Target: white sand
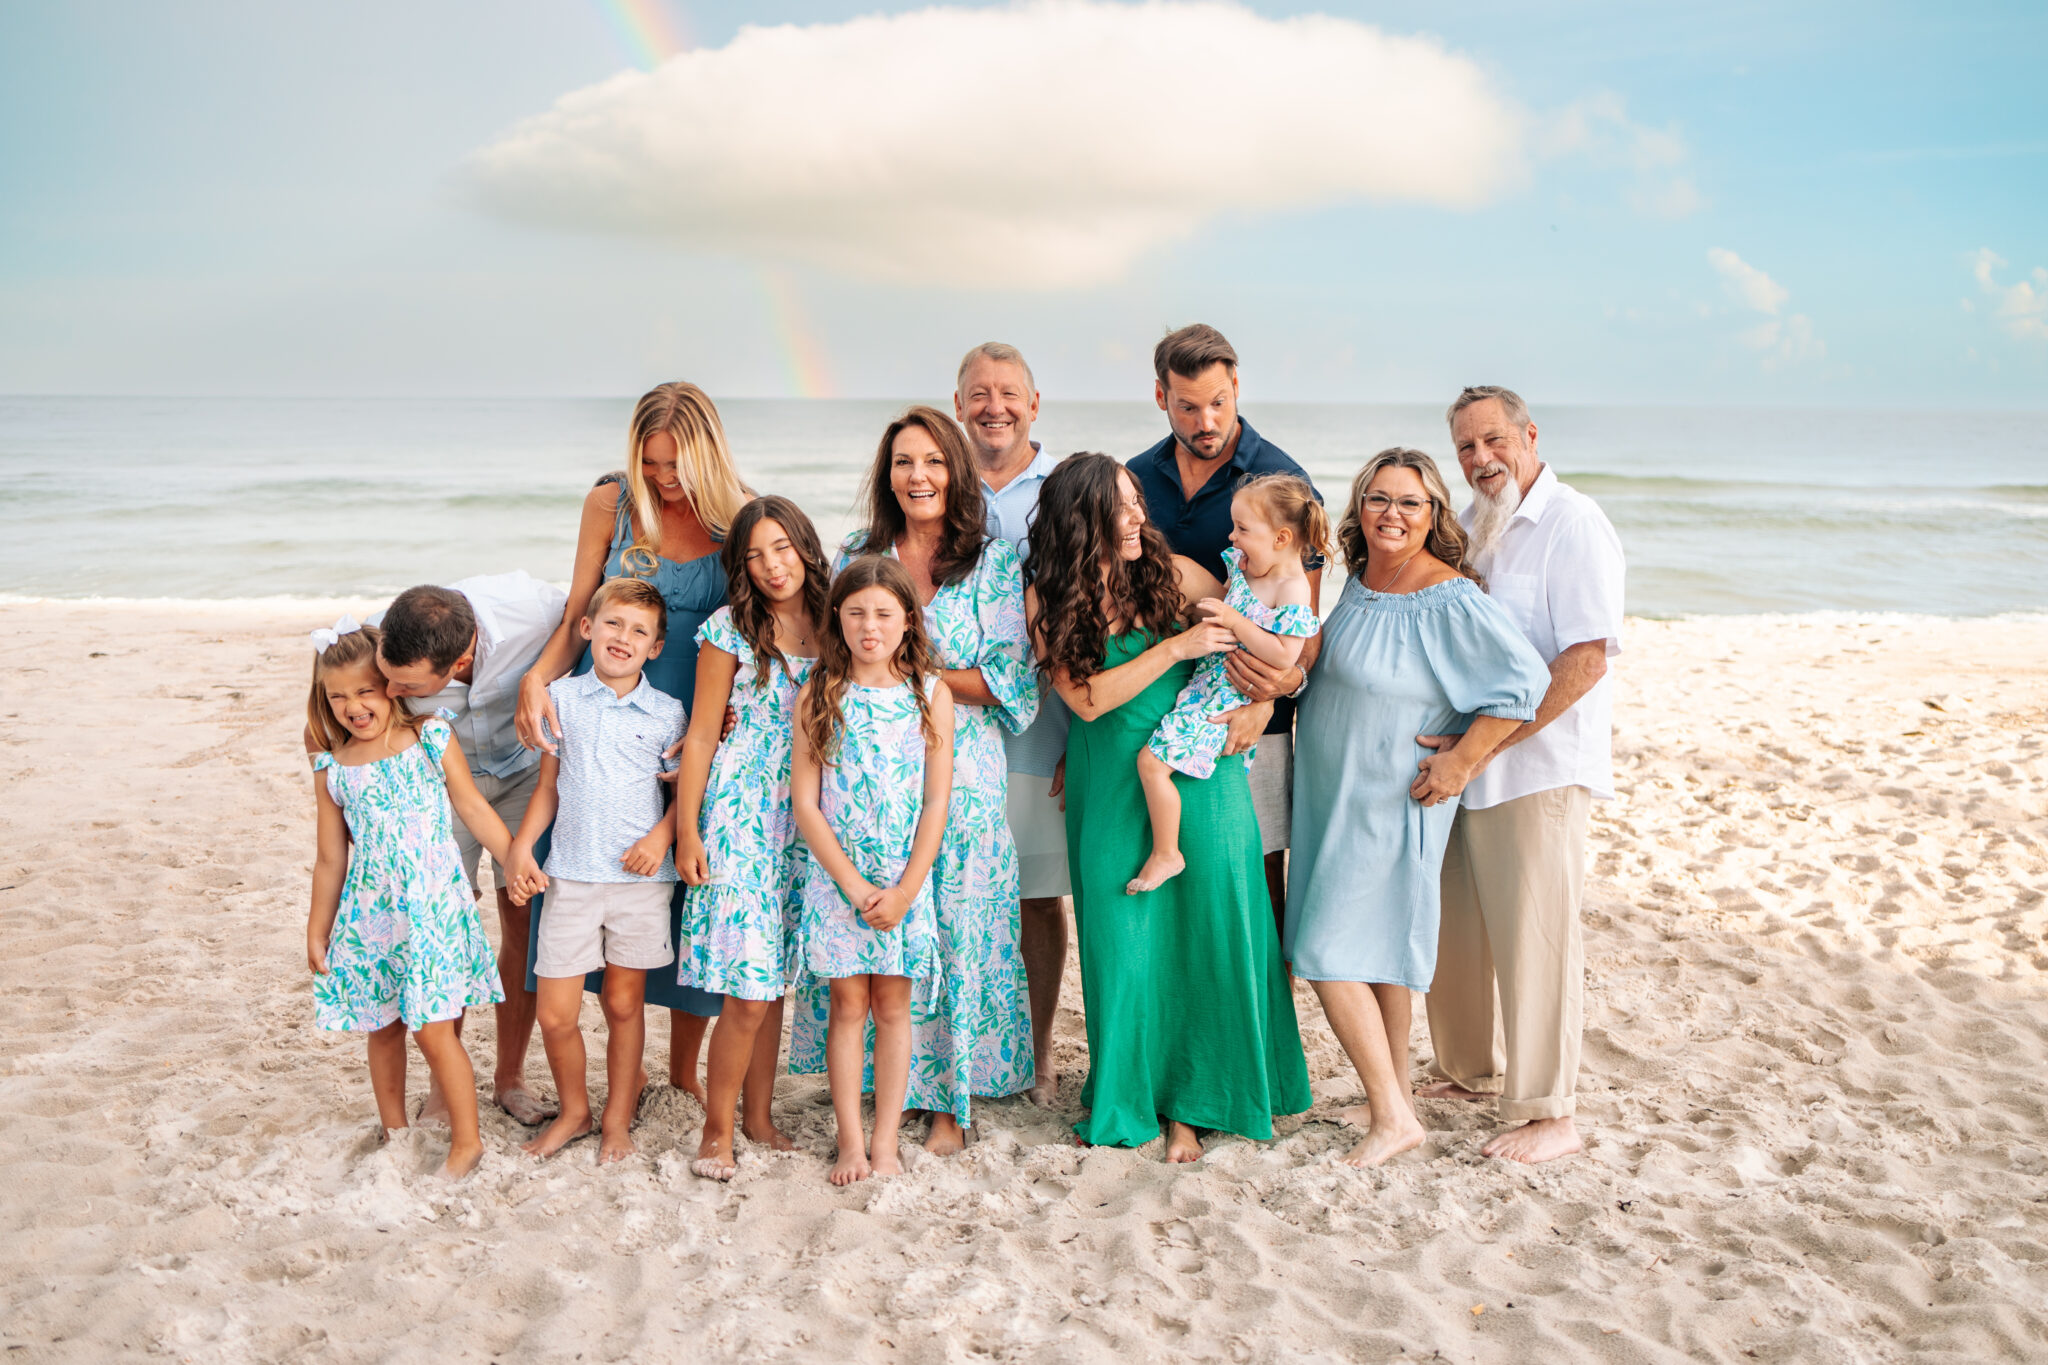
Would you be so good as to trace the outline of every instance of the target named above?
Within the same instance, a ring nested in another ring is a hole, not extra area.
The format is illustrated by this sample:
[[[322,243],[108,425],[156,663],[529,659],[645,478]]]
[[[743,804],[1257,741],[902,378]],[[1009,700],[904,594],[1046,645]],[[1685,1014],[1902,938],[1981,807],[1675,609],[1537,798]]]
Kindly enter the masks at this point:
[[[2044,818],[2048,620],[1756,619],[1634,624],[1620,667],[1620,801],[1595,815],[1582,1157],[1531,1170],[1478,1157],[1491,1115],[1458,1102],[1426,1102],[1427,1147],[1371,1174],[1333,1164],[1355,1138],[1333,1116],[1362,1095],[1305,989],[1298,996],[1319,1106],[1270,1145],[1219,1138],[1198,1168],[1166,1168],[1157,1149],[1080,1151],[1065,1142],[1083,1068],[1077,975],[1070,966],[1059,1048],[1064,1112],[991,1102],[967,1155],[838,1192],[824,1183],[832,1127],[821,1081],[783,1079],[779,1107],[804,1150],[782,1158],[743,1146],[741,1178],[718,1187],[686,1173],[699,1111],[664,1085],[651,1090],[637,1135],[645,1156],[601,1172],[588,1142],[545,1164],[515,1152],[522,1130],[488,1108],[481,1173],[441,1187],[435,1136],[380,1149],[358,1040],[314,1029],[301,948],[312,840],[307,772],[296,746],[308,664],[302,631],[332,616],[301,608],[2,604],[0,977],[8,1007],[0,1044],[0,1352],[8,1360],[388,1360],[697,1359],[1350,1360],[1442,1354],[1459,1360],[1982,1360],[2048,1353],[2048,818]],[[473,1053],[488,1063],[493,1020],[471,1014]],[[666,1068],[666,1029],[655,1027],[650,1069]]]

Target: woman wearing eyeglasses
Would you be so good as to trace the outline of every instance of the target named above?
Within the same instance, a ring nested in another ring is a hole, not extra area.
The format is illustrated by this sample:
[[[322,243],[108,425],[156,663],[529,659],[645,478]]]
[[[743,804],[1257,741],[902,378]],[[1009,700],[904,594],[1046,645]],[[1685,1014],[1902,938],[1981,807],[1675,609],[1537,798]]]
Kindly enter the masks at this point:
[[[1413,991],[1427,991],[1434,975],[1439,914],[1439,874],[1458,795],[1499,743],[1534,713],[1549,682],[1548,669],[1504,611],[1486,595],[1467,561],[1468,548],[1435,462],[1417,450],[1394,448],[1375,455],[1355,477],[1337,537],[1348,569],[1341,595],[1323,628],[1323,644],[1297,718],[1294,836],[1284,934],[1285,953],[1298,977],[1313,982],[1333,1031],[1364,1082],[1372,1113],[1367,1135],[1345,1159],[1357,1167],[1376,1164],[1424,1140],[1407,1073]],[[1439,757],[1416,742],[1440,726],[1465,737]]]

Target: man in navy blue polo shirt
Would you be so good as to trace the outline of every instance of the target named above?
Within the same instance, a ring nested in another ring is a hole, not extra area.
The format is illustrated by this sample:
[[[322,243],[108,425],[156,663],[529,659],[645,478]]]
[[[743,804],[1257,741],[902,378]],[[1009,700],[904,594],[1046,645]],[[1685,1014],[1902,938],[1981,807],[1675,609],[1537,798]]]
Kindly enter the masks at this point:
[[[1220,581],[1228,581],[1222,557],[1232,530],[1231,505],[1235,488],[1246,475],[1286,472],[1308,480],[1306,471],[1278,447],[1261,437],[1237,412],[1238,355],[1217,328],[1197,323],[1167,334],[1155,349],[1156,401],[1168,417],[1171,435],[1128,463],[1146,500],[1148,516],[1176,552],[1192,559]],[[1285,906],[1285,852],[1291,841],[1293,696],[1300,690],[1319,650],[1320,636],[1309,638],[1297,666],[1273,669],[1240,648],[1225,660],[1231,680],[1254,704],[1233,713],[1224,753],[1240,753],[1255,742],[1259,747],[1248,776],[1265,852],[1268,888],[1277,922]],[[1319,604],[1321,559],[1308,563],[1312,604]]]

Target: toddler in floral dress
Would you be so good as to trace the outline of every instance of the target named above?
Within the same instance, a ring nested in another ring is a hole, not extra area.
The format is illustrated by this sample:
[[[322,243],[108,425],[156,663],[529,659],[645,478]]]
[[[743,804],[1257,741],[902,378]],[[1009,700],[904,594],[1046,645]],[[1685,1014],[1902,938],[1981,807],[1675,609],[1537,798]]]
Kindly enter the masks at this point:
[[[1273,667],[1293,667],[1309,638],[1320,630],[1304,562],[1320,555],[1329,538],[1328,520],[1308,481],[1293,475],[1271,474],[1248,479],[1237,490],[1232,501],[1232,547],[1222,552],[1229,576],[1223,599],[1207,598],[1196,604],[1198,617],[1230,628],[1240,647]],[[1139,757],[1138,766],[1153,835],[1153,851],[1126,888],[1128,895],[1150,891],[1186,868],[1178,845],[1181,805],[1174,774],[1200,779],[1211,777],[1229,732],[1219,717],[1251,703],[1230,681],[1225,666],[1228,651],[1204,658]]]
[[[501,820],[477,789],[450,725],[439,716],[410,717],[390,697],[376,659],[378,632],[345,617],[332,629],[313,632],[315,659],[307,719],[316,744],[317,849],[306,943],[318,1024],[326,1029],[366,1032],[373,1091],[386,1136],[406,1126],[404,1034],[411,1030],[448,1105],[451,1145],[441,1175],[457,1178],[474,1168],[482,1154],[473,1071],[455,1026],[468,1005],[500,1002],[504,997],[493,952],[478,916],[453,831],[450,809],[503,867],[510,838]]]
[[[838,1128],[838,1157],[829,1177],[837,1185],[902,1171],[897,1138],[911,1061],[911,981],[931,972],[936,928],[930,875],[940,850],[951,790],[954,717],[950,691],[937,674],[915,587],[900,562],[871,554],[847,564],[834,581],[817,665],[800,695],[792,767],[792,807],[809,855],[799,879],[799,939],[804,967],[830,983],[826,1073]],[[866,1025],[872,1017],[875,1114],[871,1148],[864,1149],[861,1121]]]
[[[682,752],[676,799],[676,867],[688,889],[678,959],[678,983],[726,997],[710,1041],[705,1122],[693,1171],[706,1179],[729,1180],[737,1173],[734,1150],[734,1101],[744,1108],[743,1128],[749,1140],[785,1151],[794,1145],[772,1122],[773,1077],[780,1040],[784,997],[794,969],[795,904],[792,885],[799,854],[790,790],[796,690],[809,678],[828,609],[830,577],[815,528],[808,517],[786,498],[769,495],[743,505],[728,529],[722,552],[730,600],[701,627],[692,724]],[[734,724],[723,735],[728,709]]]

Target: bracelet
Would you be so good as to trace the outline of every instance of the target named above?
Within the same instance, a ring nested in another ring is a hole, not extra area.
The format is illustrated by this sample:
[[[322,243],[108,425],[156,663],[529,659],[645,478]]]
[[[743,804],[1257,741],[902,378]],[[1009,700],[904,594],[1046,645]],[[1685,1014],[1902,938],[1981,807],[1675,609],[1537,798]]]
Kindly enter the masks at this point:
[[[1306,689],[1308,682],[1308,676],[1306,669],[1297,664],[1296,666],[1301,675],[1301,681],[1293,691],[1288,694],[1290,699],[1299,698]]]

